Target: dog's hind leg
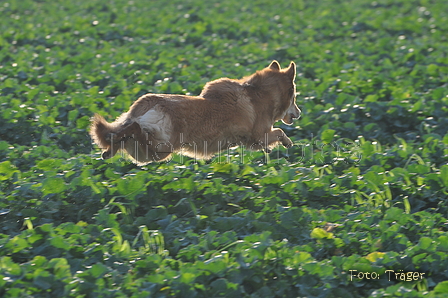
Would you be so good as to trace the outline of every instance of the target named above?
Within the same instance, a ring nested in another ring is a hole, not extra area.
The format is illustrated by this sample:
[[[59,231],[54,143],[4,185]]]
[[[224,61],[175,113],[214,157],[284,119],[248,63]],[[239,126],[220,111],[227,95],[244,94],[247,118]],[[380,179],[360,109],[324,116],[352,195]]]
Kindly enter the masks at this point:
[[[137,134],[142,132],[139,124],[129,119],[123,123],[119,125],[115,131],[107,136],[110,138],[111,142],[116,142],[120,141],[124,138],[132,137]]]
[[[141,129],[137,122],[132,122],[131,120],[127,120],[118,126],[114,131],[107,134],[105,139],[111,144],[108,148],[102,152],[102,158],[107,159],[112,157],[116,154],[119,149],[123,149],[128,139],[133,138],[141,134]]]

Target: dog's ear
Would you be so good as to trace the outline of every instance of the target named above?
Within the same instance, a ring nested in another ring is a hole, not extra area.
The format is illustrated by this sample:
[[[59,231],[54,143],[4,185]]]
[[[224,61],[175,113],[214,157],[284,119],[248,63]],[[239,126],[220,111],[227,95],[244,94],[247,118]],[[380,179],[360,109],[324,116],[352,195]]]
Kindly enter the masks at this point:
[[[296,75],[296,64],[293,62],[292,61],[286,71],[286,73],[293,81]]]
[[[275,70],[278,70],[278,72],[281,68],[279,63],[275,60],[273,60],[269,66],[268,68]]]

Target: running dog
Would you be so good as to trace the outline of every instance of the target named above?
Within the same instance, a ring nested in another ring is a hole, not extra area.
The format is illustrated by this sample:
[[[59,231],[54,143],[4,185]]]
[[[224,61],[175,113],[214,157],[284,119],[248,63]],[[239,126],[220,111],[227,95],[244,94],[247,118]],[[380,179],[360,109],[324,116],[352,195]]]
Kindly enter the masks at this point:
[[[98,113],[93,117],[90,132],[93,142],[103,149],[102,159],[112,158],[120,149],[128,154],[136,164],[143,165],[154,161],[159,162],[169,159],[173,153],[179,153],[193,158],[209,159],[216,153],[229,148],[243,145],[250,150],[264,149],[268,153],[279,143],[288,148],[294,144],[280,128],[273,128],[273,124],[279,120],[288,125],[292,124],[294,119],[299,118],[301,113],[295,102],[296,92],[295,80],[296,72],[296,64],[292,61],[288,68],[282,69],[277,61],[273,61],[269,66],[241,80],[222,78],[207,83],[199,96],[160,94],[147,94],[142,96],[132,104],[128,112],[121,114],[114,123],[109,123]]]

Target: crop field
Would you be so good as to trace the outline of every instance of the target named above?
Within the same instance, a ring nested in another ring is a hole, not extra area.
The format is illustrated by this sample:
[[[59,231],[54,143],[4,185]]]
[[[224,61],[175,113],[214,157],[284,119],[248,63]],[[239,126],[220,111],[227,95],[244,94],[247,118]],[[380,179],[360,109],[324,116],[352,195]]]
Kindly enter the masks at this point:
[[[229,1],[169,0],[163,1],[123,0],[3,0],[0,5],[0,297],[378,297],[448,297],[448,1],[424,0],[314,0],[279,0]],[[137,166],[121,155],[102,161],[100,148],[93,145],[88,133],[91,117],[97,112],[111,122],[144,93],[168,93],[198,95],[206,82],[222,77],[241,78],[267,66],[275,59],[285,68],[293,60],[297,65],[297,103],[303,114],[292,126],[276,123],[295,142],[293,148],[276,147],[271,154],[239,148],[225,151],[206,162],[177,155],[167,162]]]

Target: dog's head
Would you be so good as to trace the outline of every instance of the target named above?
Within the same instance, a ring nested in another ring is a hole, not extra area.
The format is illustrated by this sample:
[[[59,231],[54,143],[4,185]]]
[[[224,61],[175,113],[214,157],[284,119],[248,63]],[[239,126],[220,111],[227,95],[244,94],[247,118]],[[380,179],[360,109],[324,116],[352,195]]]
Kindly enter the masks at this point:
[[[274,60],[267,68],[272,74],[270,75],[276,77],[277,89],[276,95],[277,99],[275,105],[275,120],[282,120],[282,122],[288,125],[292,124],[294,119],[298,119],[302,113],[295,103],[296,91],[296,86],[294,82],[296,75],[296,66],[294,62],[291,62],[287,69],[281,69],[280,64]]]
[[[291,62],[288,68],[281,69],[280,64],[274,60],[268,67],[247,78],[246,84],[255,88],[251,89],[257,91],[257,97],[269,102],[269,109],[272,109],[272,113],[273,121],[283,120],[281,121],[288,125],[292,124],[294,119],[299,118],[301,113],[295,102],[296,92],[296,87],[294,82],[296,74],[296,66],[294,62]]]

